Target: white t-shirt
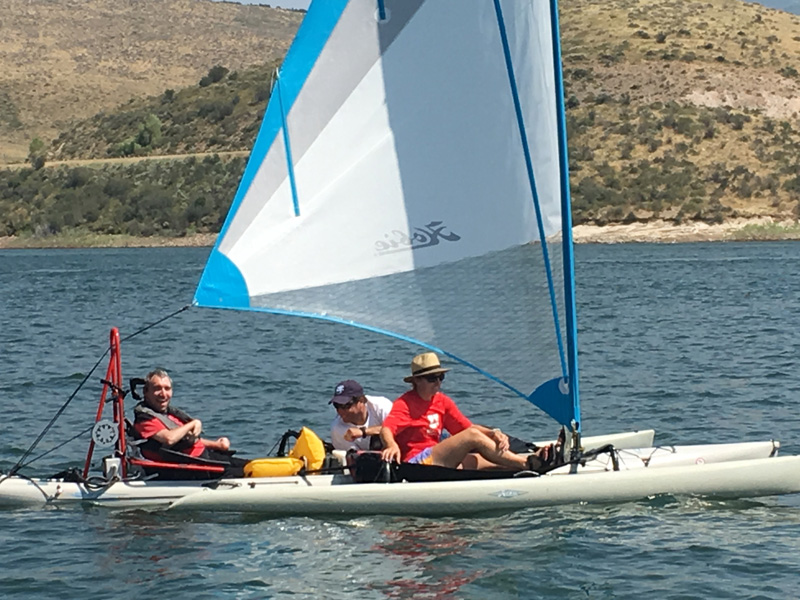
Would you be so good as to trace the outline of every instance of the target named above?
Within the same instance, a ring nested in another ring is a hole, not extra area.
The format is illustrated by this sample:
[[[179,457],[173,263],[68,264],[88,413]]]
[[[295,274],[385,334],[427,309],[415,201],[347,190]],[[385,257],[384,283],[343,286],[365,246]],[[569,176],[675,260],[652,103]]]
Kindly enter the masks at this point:
[[[347,450],[351,448],[356,448],[364,450],[369,450],[370,437],[354,439],[351,443],[345,440],[344,435],[348,428],[359,426],[343,422],[337,411],[337,415],[332,423],[331,428],[331,438],[334,448],[340,450]],[[381,425],[391,410],[393,404],[387,397],[371,396],[367,395],[367,419],[363,426],[366,427]]]

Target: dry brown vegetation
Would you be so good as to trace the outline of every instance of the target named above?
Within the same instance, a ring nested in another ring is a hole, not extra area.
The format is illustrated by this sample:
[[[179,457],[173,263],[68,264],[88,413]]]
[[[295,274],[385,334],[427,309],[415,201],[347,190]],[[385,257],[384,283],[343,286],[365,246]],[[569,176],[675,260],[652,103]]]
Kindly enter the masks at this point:
[[[708,0],[700,2],[681,0],[573,0],[561,4],[562,41],[567,95],[572,97],[571,118],[580,125],[571,140],[574,161],[573,184],[586,177],[625,190],[640,173],[636,169],[644,160],[652,166],[669,165],[677,180],[682,169],[700,184],[679,191],[685,203],[652,201],[587,212],[584,216],[599,222],[636,218],[691,218],[699,213],[701,201],[711,198],[716,219],[750,215],[797,216],[798,198],[796,149],[800,143],[800,17],[737,0]],[[669,177],[648,185],[670,187]]]
[[[800,88],[797,71],[800,66],[800,17],[738,0],[707,0],[699,2],[680,0],[619,0],[608,2],[593,0],[573,0],[561,4],[564,64],[570,68],[592,68],[594,79],[575,89],[581,94],[605,92],[617,96],[627,94],[634,103],[677,101],[712,107],[726,105],[738,109],[759,109],[768,117],[791,118],[800,110]]]
[[[0,16],[0,147],[0,164],[25,160],[31,138],[51,139],[70,121],[89,117],[102,110],[113,109],[131,98],[160,94],[167,88],[179,88],[194,84],[217,63],[234,70],[277,59],[284,54],[303,16],[302,12],[205,0],[3,0]]]

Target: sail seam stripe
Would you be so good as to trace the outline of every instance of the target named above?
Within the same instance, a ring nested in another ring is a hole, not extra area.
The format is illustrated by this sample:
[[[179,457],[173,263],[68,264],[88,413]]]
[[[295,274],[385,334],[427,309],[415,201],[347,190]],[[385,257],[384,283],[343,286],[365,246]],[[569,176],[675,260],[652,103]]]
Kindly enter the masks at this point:
[[[513,68],[509,44],[500,0],[494,0],[495,9],[509,80],[526,165],[537,221],[549,293],[560,362],[563,376],[567,378],[567,369],[562,337],[560,326],[551,265],[544,229],[539,198],[535,180],[530,152],[519,95]]]

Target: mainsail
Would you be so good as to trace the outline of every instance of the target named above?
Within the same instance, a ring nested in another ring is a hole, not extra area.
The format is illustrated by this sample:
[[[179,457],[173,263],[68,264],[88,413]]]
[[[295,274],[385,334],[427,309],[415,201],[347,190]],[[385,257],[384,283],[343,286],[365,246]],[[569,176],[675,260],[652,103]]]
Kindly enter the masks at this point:
[[[276,78],[267,111],[231,209],[198,286],[194,299],[198,306],[254,310],[337,321],[399,337],[436,350],[474,368],[543,408],[561,424],[579,424],[570,226],[556,1],[550,0],[319,0],[312,4]]]

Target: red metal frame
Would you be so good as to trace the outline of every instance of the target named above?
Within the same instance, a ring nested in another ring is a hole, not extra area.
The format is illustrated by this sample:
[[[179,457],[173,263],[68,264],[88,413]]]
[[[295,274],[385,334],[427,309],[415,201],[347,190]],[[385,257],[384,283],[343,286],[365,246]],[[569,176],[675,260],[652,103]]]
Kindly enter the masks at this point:
[[[113,412],[113,420],[118,429],[118,438],[115,448],[115,456],[121,459],[121,478],[126,479],[129,465],[153,468],[165,470],[202,471],[222,474],[225,470],[224,466],[184,463],[174,463],[155,461],[149,459],[127,458],[126,453],[126,425],[124,405],[124,390],[121,366],[120,339],[118,328],[111,328],[109,345],[110,357],[95,419],[95,423],[102,421],[106,405],[111,403]],[[88,478],[95,445],[93,439],[89,445],[83,472],[83,477]]]
[[[102,419],[108,396],[110,391],[113,410],[113,420],[118,428],[118,439],[116,443],[115,455],[121,459],[121,475],[124,479],[127,475],[125,418],[124,405],[124,398],[121,363],[119,330],[115,327],[110,330],[110,340],[109,345],[110,357],[96,416],[96,423]],[[84,478],[88,478],[90,466],[95,444],[92,439],[88,450],[83,473]]]
[[[180,470],[187,471],[202,471],[220,473],[224,473],[226,467],[215,465],[211,465],[187,463],[171,463],[159,461],[155,461],[148,459],[141,459],[129,458],[129,464],[134,465],[152,468]]]

